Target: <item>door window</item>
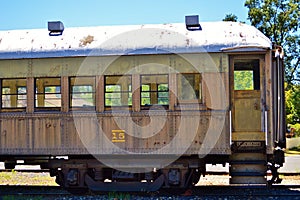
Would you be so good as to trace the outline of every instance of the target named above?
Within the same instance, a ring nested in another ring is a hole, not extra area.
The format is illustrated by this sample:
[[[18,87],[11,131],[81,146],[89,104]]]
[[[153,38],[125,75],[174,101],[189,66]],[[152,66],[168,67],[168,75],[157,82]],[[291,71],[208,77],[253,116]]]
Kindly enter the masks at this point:
[[[259,60],[237,60],[236,62],[235,60],[234,71],[234,90],[260,90],[259,65]]]

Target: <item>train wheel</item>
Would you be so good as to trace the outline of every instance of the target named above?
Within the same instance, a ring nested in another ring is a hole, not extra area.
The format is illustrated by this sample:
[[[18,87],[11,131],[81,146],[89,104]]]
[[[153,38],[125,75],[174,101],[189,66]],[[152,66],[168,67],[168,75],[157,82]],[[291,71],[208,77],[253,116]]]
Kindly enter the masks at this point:
[[[199,181],[201,176],[201,172],[198,170],[194,169],[190,169],[186,175],[186,179],[185,186],[186,189],[190,188],[196,185]]]
[[[200,180],[201,174],[201,172],[199,171],[194,171],[193,175],[192,176],[192,186],[196,185]]]
[[[56,174],[56,178],[55,182],[67,191],[72,194],[77,195],[84,195],[88,193],[89,191],[89,189],[88,188],[76,187],[72,187],[66,186],[64,178],[65,178],[65,177],[62,171],[58,171]]]
[[[56,175],[56,177],[55,182],[59,185],[63,187],[64,187],[64,176],[62,172],[60,171],[58,171]]]

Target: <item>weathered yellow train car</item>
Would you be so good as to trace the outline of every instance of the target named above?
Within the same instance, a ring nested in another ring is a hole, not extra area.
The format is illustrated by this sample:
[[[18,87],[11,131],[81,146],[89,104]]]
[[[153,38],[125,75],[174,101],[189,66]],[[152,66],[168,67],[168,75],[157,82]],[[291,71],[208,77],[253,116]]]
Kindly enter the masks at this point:
[[[50,169],[51,175],[56,176],[59,184],[69,189],[116,190],[156,190],[162,187],[188,187],[198,182],[201,174],[205,174],[205,163],[230,163],[231,183],[266,184],[266,162],[283,164],[281,153],[274,154],[274,147],[284,148],[284,110],[282,86],[282,60],[278,53],[279,49],[273,48],[271,42],[255,28],[245,24],[229,22],[129,26],[74,28],[64,29],[60,22],[50,22],[48,30],[20,30],[0,32],[0,61],[1,97],[0,128],[0,158],[7,168],[13,168],[17,160],[23,159],[25,164],[40,164],[42,168]]]

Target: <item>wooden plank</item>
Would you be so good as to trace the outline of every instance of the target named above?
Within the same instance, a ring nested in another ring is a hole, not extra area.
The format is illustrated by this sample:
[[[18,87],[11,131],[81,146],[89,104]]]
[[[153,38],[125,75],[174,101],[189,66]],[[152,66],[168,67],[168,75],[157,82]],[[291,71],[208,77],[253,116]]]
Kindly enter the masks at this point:
[[[104,94],[105,87],[104,80],[104,76],[101,75],[96,77],[96,111],[99,112],[103,112],[105,108],[104,106],[105,102],[105,92]]]
[[[63,112],[68,112],[69,110],[69,78],[67,76],[63,76],[61,79],[61,103],[62,101],[61,110]]]
[[[61,120],[60,118],[40,117],[39,118],[35,118],[33,121],[34,132],[33,137],[35,151],[40,151],[37,149],[45,149],[49,150],[50,153],[52,148],[61,148],[61,134],[60,129],[61,131],[60,123],[61,125]]]
[[[133,74],[132,77],[132,104],[133,104],[132,106],[132,110],[135,112],[139,112],[140,110],[141,101],[140,96],[140,75],[138,74]]]
[[[35,97],[34,96],[34,78],[32,77],[28,77],[27,80],[27,103],[26,112],[29,113],[33,113],[34,111],[34,103],[35,105],[34,101]]]

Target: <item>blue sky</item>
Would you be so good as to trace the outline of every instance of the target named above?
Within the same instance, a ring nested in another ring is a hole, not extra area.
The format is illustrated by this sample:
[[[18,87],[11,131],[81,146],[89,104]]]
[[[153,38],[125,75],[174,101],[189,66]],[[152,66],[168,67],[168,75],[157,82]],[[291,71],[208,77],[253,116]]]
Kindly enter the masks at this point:
[[[156,0],[6,0],[1,2],[0,23],[0,30],[23,29],[42,28],[46,28],[48,21],[60,20],[64,23],[65,27],[94,26],[109,25],[140,24],[151,24],[184,22],[184,15],[197,14],[200,16],[200,21],[219,21],[223,19],[226,14],[233,13],[237,15],[239,20],[248,23],[247,18],[247,10],[244,6],[245,0]]]

